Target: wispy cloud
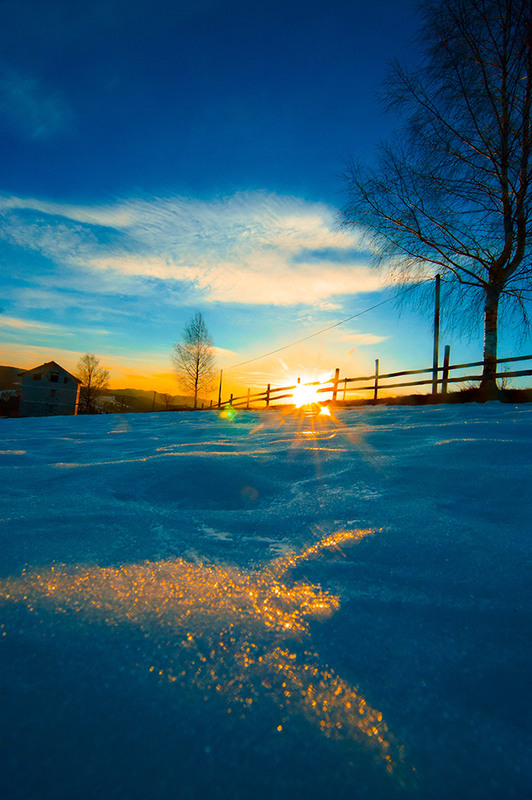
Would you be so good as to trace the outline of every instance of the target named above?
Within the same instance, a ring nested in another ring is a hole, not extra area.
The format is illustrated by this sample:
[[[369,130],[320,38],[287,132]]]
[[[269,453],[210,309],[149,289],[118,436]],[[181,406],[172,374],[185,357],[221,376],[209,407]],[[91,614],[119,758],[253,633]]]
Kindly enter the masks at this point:
[[[61,217],[78,222],[118,229],[128,227],[132,222],[132,218],[126,208],[102,206],[88,207],[44,201],[30,198],[23,199],[12,196],[0,197],[0,211],[24,210],[29,211],[36,211],[46,215]]]
[[[25,319],[6,316],[0,314],[0,329],[13,329],[21,332],[24,331],[35,333],[60,335],[61,337],[72,336],[72,325],[66,326],[53,323],[46,323]],[[77,333],[90,333],[94,335],[109,335],[107,330],[76,328]]]
[[[60,94],[48,88],[37,78],[21,74],[13,69],[4,69],[0,74],[0,115],[6,124],[15,132],[25,138],[36,140],[49,138],[70,128],[73,116],[69,106]]]
[[[0,209],[4,222],[0,235],[17,246],[37,251],[55,263],[69,269],[72,277],[78,279],[81,271],[97,274],[118,292],[123,279],[136,279],[138,292],[143,281],[155,280],[188,288],[188,303],[212,302],[283,306],[306,305],[322,308],[336,308],[340,296],[378,290],[384,285],[381,275],[370,268],[357,231],[337,230],[335,210],[324,204],[259,192],[248,192],[210,201],[178,198],[127,201],[104,207],[88,207],[9,197],[0,198]],[[63,282],[69,282],[63,270]]]
[[[299,264],[296,269],[282,252],[262,252],[258,250],[238,261],[222,261],[213,264],[214,258],[199,260],[194,265],[180,265],[158,259],[112,257],[90,260],[89,267],[105,271],[109,270],[127,276],[150,277],[168,281],[177,281],[189,284],[208,302],[236,303],[258,305],[289,306],[303,304],[336,309],[339,305],[330,301],[336,296],[379,290],[383,285],[381,276],[369,268],[360,266],[347,270],[326,262],[319,264]]]
[[[220,358],[232,357],[236,357],[239,355],[235,351],[228,349],[215,346],[214,345],[213,350],[214,355]]]
[[[349,333],[336,338],[336,341],[352,343],[355,345],[371,345],[379,343],[386,340],[389,337],[381,336],[369,333]]]
[[[0,328],[11,328],[19,330],[46,331],[53,331],[57,326],[51,324],[41,323],[33,321],[10,317],[0,315]]]

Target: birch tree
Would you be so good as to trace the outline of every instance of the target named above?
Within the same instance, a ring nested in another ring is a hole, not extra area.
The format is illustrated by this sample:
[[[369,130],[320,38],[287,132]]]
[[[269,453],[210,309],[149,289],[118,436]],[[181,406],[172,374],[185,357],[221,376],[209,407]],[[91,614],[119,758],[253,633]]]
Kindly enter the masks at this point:
[[[195,410],[197,407],[198,393],[202,390],[207,390],[212,386],[215,370],[215,364],[213,343],[201,313],[197,312],[183,330],[182,341],[175,344],[172,353],[172,359],[177,378],[184,388],[193,392]]]
[[[484,324],[484,365],[481,387],[488,392],[496,388],[495,379],[500,311],[520,310],[527,324],[526,305],[532,294],[531,237],[531,106],[532,84],[532,5],[530,0],[427,0],[423,6],[423,61],[417,70],[407,71],[396,65],[386,90],[388,105],[402,114],[403,125],[395,142],[381,147],[376,169],[368,170],[352,164],[345,175],[350,199],[343,215],[345,224],[360,226],[368,232],[380,262],[391,264],[398,278],[406,281],[426,274],[428,264],[458,290],[466,314],[480,305]]]

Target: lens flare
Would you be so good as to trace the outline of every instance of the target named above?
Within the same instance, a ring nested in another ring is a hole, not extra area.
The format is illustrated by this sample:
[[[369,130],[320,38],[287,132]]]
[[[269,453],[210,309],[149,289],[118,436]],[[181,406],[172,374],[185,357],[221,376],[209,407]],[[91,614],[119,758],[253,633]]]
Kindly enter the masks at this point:
[[[227,405],[220,414],[220,417],[224,419],[228,419],[231,421],[234,419],[237,414],[236,410],[231,405]]]

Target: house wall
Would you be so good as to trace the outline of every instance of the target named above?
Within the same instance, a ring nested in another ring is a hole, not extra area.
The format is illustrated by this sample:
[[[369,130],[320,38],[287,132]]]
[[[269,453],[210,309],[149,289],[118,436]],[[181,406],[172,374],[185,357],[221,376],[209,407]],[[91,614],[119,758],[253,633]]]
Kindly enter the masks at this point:
[[[77,414],[80,388],[79,383],[60,368],[47,367],[40,372],[33,371],[22,377],[21,390],[21,397],[19,409],[19,417],[30,416],[69,415]]]

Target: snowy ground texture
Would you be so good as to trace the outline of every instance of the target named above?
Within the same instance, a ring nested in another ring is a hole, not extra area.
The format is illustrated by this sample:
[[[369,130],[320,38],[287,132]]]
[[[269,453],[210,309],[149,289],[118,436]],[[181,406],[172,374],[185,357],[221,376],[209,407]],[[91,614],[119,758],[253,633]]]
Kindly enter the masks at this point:
[[[205,413],[0,420],[0,641],[2,705],[0,792],[3,800],[68,800],[326,799],[521,800],[532,797],[530,650],[530,525],[532,408],[489,403],[482,406],[344,409],[336,417],[240,412],[233,419]]]

